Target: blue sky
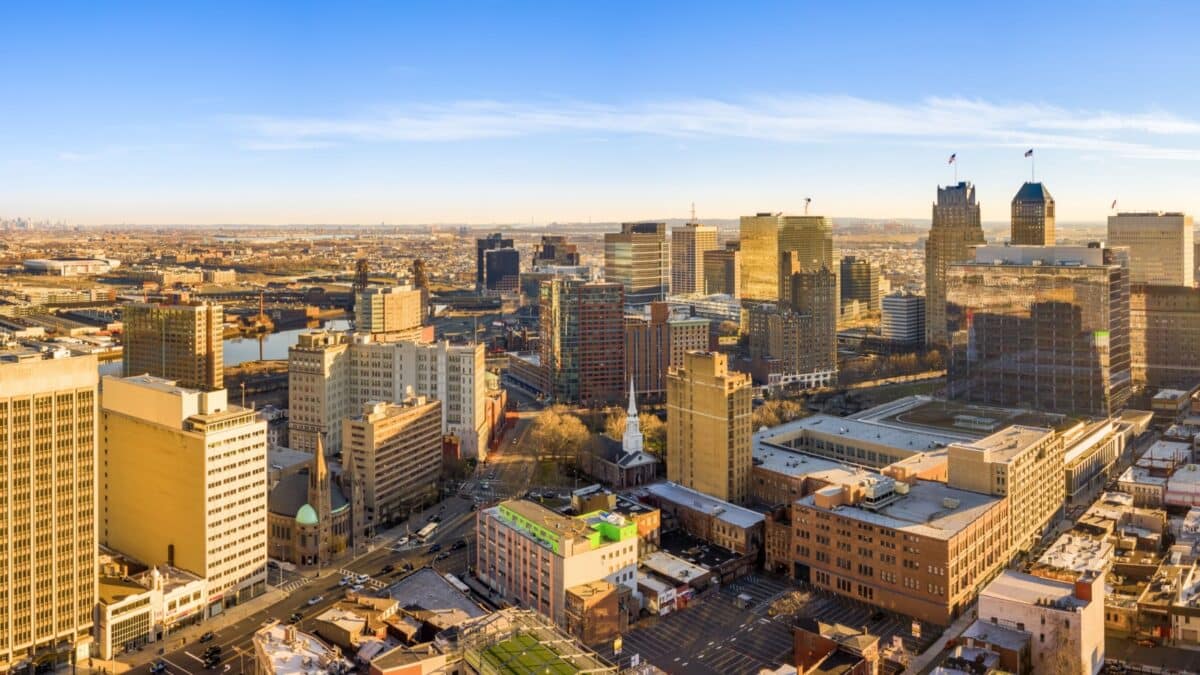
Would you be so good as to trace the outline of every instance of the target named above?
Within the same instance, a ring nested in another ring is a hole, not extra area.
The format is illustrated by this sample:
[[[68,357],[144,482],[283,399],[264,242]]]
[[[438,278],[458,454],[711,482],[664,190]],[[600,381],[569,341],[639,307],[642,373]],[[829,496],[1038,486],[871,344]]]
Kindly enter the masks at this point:
[[[0,216],[61,219],[76,223],[504,223],[684,217],[693,201],[701,217],[724,218],[761,210],[797,211],[810,196],[815,210],[835,216],[927,218],[936,185],[953,179],[946,157],[958,153],[960,178],[976,181],[985,219],[1005,220],[1008,201],[1031,170],[1023,150],[1036,147],[1037,172],[1058,200],[1060,220],[1102,220],[1114,198],[1122,208],[1200,211],[1200,53],[1193,47],[1200,6],[1194,3],[530,3],[467,2],[318,4],[231,3],[0,5]]]

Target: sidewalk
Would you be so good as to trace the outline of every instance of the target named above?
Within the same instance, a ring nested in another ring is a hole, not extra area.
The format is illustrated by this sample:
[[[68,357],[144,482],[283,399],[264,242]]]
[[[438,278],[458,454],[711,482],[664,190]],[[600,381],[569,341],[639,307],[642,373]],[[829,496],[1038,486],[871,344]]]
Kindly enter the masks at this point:
[[[977,605],[973,603],[962,615],[943,631],[942,635],[926,650],[912,659],[905,670],[903,675],[919,675],[928,671],[944,651],[949,640],[956,638],[964,632],[976,618]]]

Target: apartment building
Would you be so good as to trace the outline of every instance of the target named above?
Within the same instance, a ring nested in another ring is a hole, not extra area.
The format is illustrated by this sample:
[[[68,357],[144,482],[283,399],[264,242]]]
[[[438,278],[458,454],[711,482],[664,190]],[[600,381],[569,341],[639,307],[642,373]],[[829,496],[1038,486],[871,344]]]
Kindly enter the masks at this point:
[[[45,354],[22,350],[0,350],[0,481],[0,511],[6,515],[0,522],[0,641],[0,670],[31,670],[42,664],[60,665],[86,659],[97,596],[96,474],[97,470],[97,362],[94,356],[66,357],[64,353]]]
[[[412,396],[399,403],[372,402],[365,404],[361,415],[348,418],[343,423],[343,460],[353,464],[356,474],[362,481],[368,520],[378,523],[386,523],[407,515],[418,506],[435,500],[442,459],[441,402],[421,396]]]
[[[1050,429],[1013,425],[978,440],[951,444],[948,448],[948,484],[954,488],[1008,498],[1010,503],[1008,529],[1014,552],[1031,550],[1049,525],[1062,515],[1066,487],[1063,437]]]
[[[650,314],[648,318],[626,316],[625,322],[626,381],[632,378],[637,390],[645,400],[661,400],[665,395],[665,380],[668,369],[682,365],[686,352],[707,350],[709,346],[710,321],[702,318],[671,319],[667,303],[653,303],[649,306]]]
[[[566,621],[566,596],[568,589],[600,581],[623,586],[636,593],[638,550],[637,525],[632,521],[609,511],[597,511],[575,517],[564,516],[531,501],[509,500],[476,513],[476,575],[480,580],[505,598],[536,610],[563,626]]]
[[[253,410],[229,405],[225,389],[208,392],[181,387],[169,380],[152,376],[110,377],[103,380],[101,445],[104,468],[101,480],[102,510],[101,544],[149,565],[169,565],[206,579],[208,617],[265,591],[267,551],[267,456],[266,425]]]

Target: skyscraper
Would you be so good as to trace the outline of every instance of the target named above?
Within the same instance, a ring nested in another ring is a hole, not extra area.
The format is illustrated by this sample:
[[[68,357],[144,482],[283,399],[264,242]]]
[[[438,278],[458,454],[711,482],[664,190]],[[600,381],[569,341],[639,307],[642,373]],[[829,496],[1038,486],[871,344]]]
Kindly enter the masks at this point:
[[[947,270],[947,320],[950,342],[947,388],[950,397],[985,404],[1031,408],[1050,412],[1106,417],[1123,410],[1131,390],[1129,282],[1122,249],[1075,246],[984,246],[976,249],[974,260],[952,264]]]
[[[485,237],[476,239],[476,290],[481,291],[486,288],[485,284],[486,280],[485,255],[487,251],[499,249],[510,249],[514,247],[513,239],[503,237],[502,233],[496,232]]]
[[[779,233],[779,252],[797,252],[798,271],[809,272],[825,268],[836,273],[838,269],[837,254],[834,244],[832,222],[828,217],[812,215],[782,215]]]
[[[518,290],[520,273],[519,252],[514,248],[500,248],[484,252],[484,282],[481,290],[512,293]]]
[[[562,235],[543,235],[534,252],[534,266],[577,266],[581,263],[577,245],[568,243],[566,237]]]
[[[847,256],[840,261],[841,279],[841,300],[843,304],[852,301],[857,301],[862,309],[873,311],[880,311],[880,269],[878,264],[855,256]]]
[[[1011,245],[1053,246],[1055,242],[1055,201],[1042,183],[1025,182],[1011,201]]]
[[[703,293],[707,295],[722,294],[737,298],[741,297],[741,262],[740,241],[726,242],[725,248],[707,251],[703,255],[704,282]]]
[[[621,284],[624,288],[626,305],[633,308],[639,308],[651,302],[665,300],[670,285],[669,252],[665,223],[642,222],[638,223],[623,223],[620,233],[605,233],[605,281]]]
[[[924,340],[926,334],[925,323],[925,297],[903,292],[898,292],[883,297],[881,303],[881,336],[884,341],[898,345],[917,346]]]
[[[779,260],[780,248],[779,235],[782,213],[760,212],[753,216],[744,216],[740,219],[741,295],[742,299],[772,302],[779,299]]]
[[[72,660],[73,652],[86,659],[97,596],[97,489],[97,362],[94,356],[51,358],[39,352],[0,350],[0,486],[0,514],[0,610],[0,671],[34,670],[33,662],[62,665]]]
[[[667,479],[726,501],[744,503],[749,496],[752,464],[751,441],[751,407],[752,391],[749,375],[729,371],[726,354],[706,352],[688,352],[681,367],[670,370],[667,383]]]
[[[209,604],[231,605],[261,594],[266,590],[267,534],[267,424],[251,409],[228,405],[226,390],[207,392],[177,386],[173,381],[151,376],[136,376],[125,378],[105,377],[102,401],[104,471],[101,476],[102,516],[101,543],[147,564],[178,567],[205,579]]]
[[[938,187],[936,203],[932,206],[932,226],[925,244],[925,341],[928,346],[944,345],[946,341],[946,269],[949,264],[970,259],[972,247],[985,244],[980,215],[980,208],[975,199],[975,187],[970,182],[960,182],[952,186]]]
[[[1195,277],[1194,260],[1194,229],[1192,216],[1183,213],[1149,212],[1119,213],[1108,218],[1108,245],[1129,247],[1130,261],[1130,280],[1132,284],[1143,284],[1159,286],[1194,286]]]
[[[706,252],[718,250],[717,231],[715,227],[702,225],[693,221],[672,230],[670,247],[671,295],[686,295],[704,292],[704,258]]]
[[[625,372],[624,292],[622,284],[588,282],[572,278],[554,278],[542,282],[540,289],[540,340],[541,362],[547,371],[554,400],[565,402],[600,403],[619,401],[622,395]]]
[[[223,338],[224,312],[220,305],[190,301],[186,293],[169,298],[165,303],[133,303],[122,307],[123,337],[123,372],[125,376],[147,374],[172,380],[185,387],[210,391],[223,389]]]

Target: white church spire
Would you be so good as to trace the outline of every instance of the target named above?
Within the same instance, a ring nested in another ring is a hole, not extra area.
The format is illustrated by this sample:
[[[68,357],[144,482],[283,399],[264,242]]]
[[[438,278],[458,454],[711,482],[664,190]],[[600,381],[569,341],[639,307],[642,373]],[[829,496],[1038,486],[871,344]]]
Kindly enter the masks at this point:
[[[643,435],[640,430],[633,378],[631,378],[630,385],[629,405],[627,411],[626,423],[622,441],[622,446],[624,454],[635,454],[643,451]]]

